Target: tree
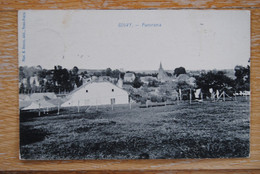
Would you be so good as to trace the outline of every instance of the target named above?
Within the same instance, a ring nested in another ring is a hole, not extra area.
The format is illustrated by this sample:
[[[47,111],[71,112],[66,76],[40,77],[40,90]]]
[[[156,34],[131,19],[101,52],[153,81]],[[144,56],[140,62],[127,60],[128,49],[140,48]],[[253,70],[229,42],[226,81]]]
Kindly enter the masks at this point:
[[[115,70],[113,70],[111,76],[114,78],[119,78],[119,75],[122,73],[117,69]]]
[[[106,71],[106,76],[111,76],[112,72],[112,69],[111,68],[107,68]]]
[[[26,90],[29,91],[27,92],[31,91],[30,77],[31,76],[27,77],[26,81],[27,80]]]
[[[97,77],[100,77],[102,75],[101,72],[94,72],[93,75]]]
[[[170,99],[172,98],[172,94],[177,90],[177,86],[176,82],[167,82],[169,83],[165,83],[160,85],[159,86],[157,89],[159,93],[157,93],[165,99],[167,98]]]
[[[139,77],[136,77],[132,84],[133,87],[136,88],[140,88],[143,84],[140,79]]]
[[[159,82],[156,80],[150,80],[148,83],[148,87],[158,87],[159,86]]]
[[[172,77],[172,73],[166,72],[167,76]]]
[[[89,76],[87,72],[88,71],[83,71],[85,72],[81,72],[81,76],[84,77],[88,77]]]
[[[65,68],[60,67],[62,66],[55,66],[53,75],[52,80],[48,80],[48,84],[46,84],[46,88],[48,85],[48,88],[52,88],[54,89],[54,92],[65,91],[65,90],[68,91],[74,90],[73,89],[76,82],[77,77],[78,77],[77,73],[78,71],[77,67],[75,67],[71,70],[69,71]],[[79,82],[78,80],[78,84],[79,86]],[[52,89],[48,89],[50,90]]]
[[[19,79],[20,81],[24,78],[26,77],[24,73],[24,67],[20,66],[19,69]]]
[[[39,64],[36,68],[39,70],[42,70],[42,68]]]
[[[23,83],[21,83],[20,87],[19,92],[22,93],[24,92],[25,88]]]
[[[82,78],[81,80],[78,76],[76,76],[75,81],[76,86],[79,87],[83,84]]]
[[[79,70],[77,66],[74,66],[72,70],[72,74],[75,75],[77,75]]]
[[[33,83],[32,83],[31,87],[34,93],[37,89],[36,83],[35,79],[33,79]]]
[[[193,90],[194,87],[186,82],[187,81],[181,81],[177,83],[177,88],[178,90],[181,89],[182,97],[183,100],[188,100],[190,97],[189,98],[190,94],[191,91],[192,99],[196,98],[195,97]]]
[[[211,87],[214,91],[217,90],[226,90],[226,92],[230,91],[230,94],[232,94],[234,89],[235,84],[234,80],[225,75],[226,74],[222,71],[212,72],[214,71],[209,71],[208,73],[204,73],[199,76],[196,76],[196,84],[199,89],[200,87],[204,95],[205,96],[210,96],[209,88],[210,89]]]
[[[235,69],[234,67],[236,79],[235,80],[235,85],[236,91],[242,91],[246,90],[249,91],[250,89],[250,67],[249,65],[246,67],[240,66],[236,66]]]
[[[188,90],[189,90],[194,87],[192,86],[185,81],[181,81],[177,83],[177,89]]]
[[[174,75],[178,76],[177,77],[181,74],[186,74],[186,71],[184,67],[177,67],[179,68],[175,68],[174,73]]]

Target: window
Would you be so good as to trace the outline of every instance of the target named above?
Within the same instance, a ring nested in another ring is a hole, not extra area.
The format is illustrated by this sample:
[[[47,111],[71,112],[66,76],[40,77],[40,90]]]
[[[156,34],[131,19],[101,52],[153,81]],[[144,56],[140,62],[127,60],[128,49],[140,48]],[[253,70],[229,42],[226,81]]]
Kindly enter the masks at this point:
[[[114,92],[114,89],[112,89],[112,92]]]
[[[115,104],[115,98],[111,98],[111,104]]]

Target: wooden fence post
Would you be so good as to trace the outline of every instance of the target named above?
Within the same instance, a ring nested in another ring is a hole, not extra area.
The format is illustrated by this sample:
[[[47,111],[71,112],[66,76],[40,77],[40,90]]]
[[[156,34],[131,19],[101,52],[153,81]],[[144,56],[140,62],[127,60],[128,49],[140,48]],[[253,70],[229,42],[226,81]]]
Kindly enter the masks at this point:
[[[190,105],[192,101],[191,102],[192,98],[191,89],[190,87]]]
[[[179,89],[180,101],[182,101],[182,93],[181,89]]]
[[[40,102],[39,105],[39,111],[38,116],[40,116]]]
[[[60,101],[58,99],[58,110],[57,115],[59,115],[60,105]]]
[[[79,99],[78,101],[78,114],[79,112]]]

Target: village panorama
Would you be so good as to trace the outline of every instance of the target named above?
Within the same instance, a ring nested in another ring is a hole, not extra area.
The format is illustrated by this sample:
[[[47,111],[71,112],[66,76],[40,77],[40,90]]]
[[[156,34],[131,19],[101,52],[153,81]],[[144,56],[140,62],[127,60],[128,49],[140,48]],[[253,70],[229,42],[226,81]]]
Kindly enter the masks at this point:
[[[20,120],[20,159],[44,160],[49,159],[159,159],[182,158],[232,158],[249,156],[249,136],[250,66],[236,66],[232,69],[212,70],[188,70],[183,67],[177,67],[170,70],[165,70],[162,62],[158,62],[158,67],[151,71],[125,71],[121,69],[80,69],[76,66],[69,70],[58,65],[51,69],[45,69],[40,66],[19,66],[19,98]]]

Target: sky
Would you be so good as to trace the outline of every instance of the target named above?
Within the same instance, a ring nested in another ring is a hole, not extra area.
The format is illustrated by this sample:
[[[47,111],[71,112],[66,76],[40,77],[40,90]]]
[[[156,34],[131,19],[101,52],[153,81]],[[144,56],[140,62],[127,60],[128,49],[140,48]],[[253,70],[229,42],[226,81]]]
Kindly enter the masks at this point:
[[[38,11],[36,10],[32,11],[19,11],[18,22],[18,53],[20,66],[34,66],[41,65],[43,68],[50,69],[57,65],[70,69],[75,66],[81,69],[104,69],[109,67],[113,69],[133,70],[157,70],[161,61],[164,69],[169,70],[173,70],[177,67],[182,66],[189,70],[212,69],[233,69],[237,65],[247,65],[250,57],[250,12],[241,10],[128,10],[46,10]]]

